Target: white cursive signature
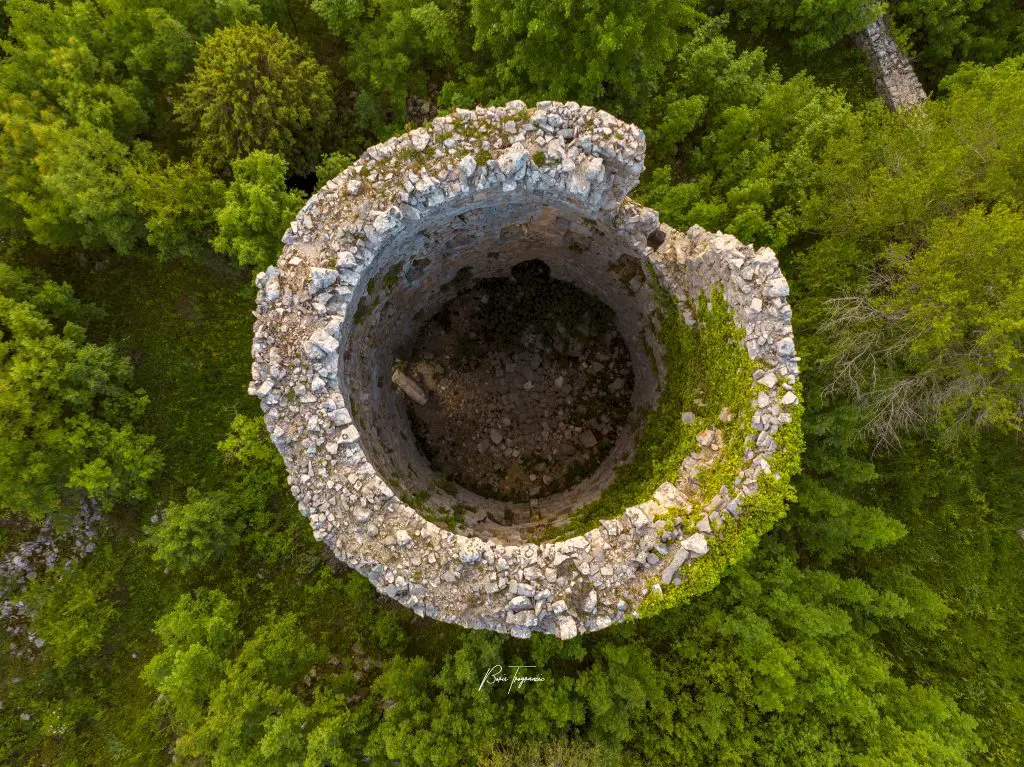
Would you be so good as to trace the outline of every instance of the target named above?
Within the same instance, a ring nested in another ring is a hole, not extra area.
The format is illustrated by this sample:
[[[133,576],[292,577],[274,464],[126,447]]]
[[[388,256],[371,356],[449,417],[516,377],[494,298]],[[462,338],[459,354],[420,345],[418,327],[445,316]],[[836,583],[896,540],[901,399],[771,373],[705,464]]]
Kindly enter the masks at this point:
[[[545,677],[541,676],[532,676],[520,675],[521,669],[531,669],[537,667],[530,665],[519,665],[510,667],[513,671],[511,678],[504,674],[502,665],[495,665],[487,670],[478,688],[478,692],[486,685],[508,682],[509,686],[506,694],[509,694],[514,686],[519,690],[526,682],[541,682],[545,681]]]

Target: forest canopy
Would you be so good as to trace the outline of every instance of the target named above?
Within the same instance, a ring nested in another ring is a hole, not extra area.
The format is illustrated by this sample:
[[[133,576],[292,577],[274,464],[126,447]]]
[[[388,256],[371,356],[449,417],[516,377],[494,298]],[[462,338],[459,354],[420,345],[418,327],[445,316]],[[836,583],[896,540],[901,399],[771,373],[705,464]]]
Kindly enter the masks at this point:
[[[0,668],[0,763],[24,765],[606,765],[1024,765],[1024,257],[1024,8],[1011,0],[832,2],[609,0],[6,0],[0,9],[0,620],[9,649]],[[277,260],[281,235],[311,194],[371,146],[448,110],[513,100],[567,99],[603,108],[645,130],[648,166],[634,196],[679,230],[696,224],[774,249],[789,280],[803,391],[806,450],[786,518],[708,594],[659,615],[565,642],[543,635],[524,641],[418,618],[327,557],[298,509],[254,398],[248,396],[255,273]],[[884,14],[921,79],[928,101],[898,113],[885,108],[854,34]],[[546,681],[514,691],[480,689],[481,675],[494,664],[537,666]],[[96,533],[75,544],[93,507],[103,509]]]

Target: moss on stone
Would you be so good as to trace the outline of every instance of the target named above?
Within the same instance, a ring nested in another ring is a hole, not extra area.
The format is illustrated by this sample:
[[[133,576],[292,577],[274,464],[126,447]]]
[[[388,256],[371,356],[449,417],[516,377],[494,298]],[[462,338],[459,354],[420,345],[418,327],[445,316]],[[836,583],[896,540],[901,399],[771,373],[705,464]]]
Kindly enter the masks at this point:
[[[384,289],[387,291],[394,287],[398,282],[403,266],[401,263],[397,263],[391,267],[381,280]]]
[[[367,296],[360,299],[353,320],[357,326],[362,324],[366,318],[378,305],[380,301],[380,297],[375,297],[371,303],[367,303]]]
[[[367,305],[365,297],[360,299],[360,300],[353,318],[354,322],[357,326],[362,324],[367,314]]]
[[[700,502],[705,505],[724,485],[730,486],[743,467],[756,393],[753,375],[758,366],[745,351],[745,332],[734,324],[732,313],[719,292],[711,299],[712,307],[702,306],[705,311],[699,314],[703,348],[712,352],[703,354],[701,360],[704,408],[702,416],[698,414],[698,423],[705,428],[717,428],[723,433],[724,443],[721,453],[711,465],[700,470],[697,475]],[[728,408],[732,418],[727,422],[722,422],[719,417],[724,408]]]
[[[459,490],[459,485],[448,477],[439,477],[433,481],[438,490],[452,496],[456,496]]]
[[[731,311],[719,292],[698,308],[698,324],[689,328],[683,320],[676,301],[656,278],[650,280],[659,315],[658,339],[664,350],[662,358],[665,369],[662,393],[655,409],[647,414],[629,462],[618,469],[612,481],[599,498],[577,510],[567,525],[549,534],[553,537],[570,537],[590,529],[601,519],[620,516],[628,507],[647,501],[662,483],[676,481],[682,461],[697,447],[696,434],[703,429],[721,425],[717,419],[721,408],[727,406],[736,414],[726,439],[727,455],[743,455],[743,413],[749,423],[751,382],[754,365],[743,347],[743,331],[734,325]],[[679,416],[691,408],[694,395],[698,392],[708,400],[693,424],[685,424]],[[738,464],[731,470],[734,477],[739,468]],[[737,378],[737,368],[743,377]]]
[[[633,258],[625,254],[617,260],[608,265],[608,269],[614,273],[625,290],[631,293],[635,292],[629,287],[637,277],[643,277],[643,270],[637,259]]]
[[[652,590],[640,605],[638,611],[641,618],[684,604],[716,587],[726,568],[747,558],[757,545],[759,540],[786,514],[786,503],[795,500],[796,494],[790,480],[799,470],[804,445],[801,424],[802,406],[797,402],[790,411],[791,421],[782,425],[775,436],[777,449],[771,460],[771,471],[759,475],[757,492],[743,500],[741,516],[733,518],[727,515],[718,531],[712,536],[708,536],[709,550],[704,556],[680,568],[681,584],[664,586],[661,593]],[[799,397],[800,387],[798,382],[795,389]]]
[[[696,434],[708,427],[722,430],[725,445],[713,464],[697,473],[699,496],[691,513],[674,507],[663,516],[682,519],[687,534],[695,532],[697,522],[704,514],[703,506],[724,486],[730,487],[743,468],[757,388],[752,376],[759,365],[746,354],[744,329],[736,326],[732,313],[720,291],[699,300],[696,327],[687,327],[673,298],[654,278],[650,283],[660,312],[658,338],[665,350],[662,358],[666,369],[663,392],[655,410],[648,414],[629,464],[621,468],[600,498],[575,512],[569,524],[553,534],[562,539],[587,531],[601,519],[619,516],[626,508],[648,500],[663,482],[676,480],[682,460],[696,449]],[[758,476],[758,492],[744,499],[740,517],[725,516],[721,526],[709,539],[709,552],[678,570],[683,582],[651,591],[638,610],[641,618],[681,604],[716,587],[726,567],[748,556],[762,536],[785,514],[785,503],[795,497],[789,478],[798,471],[803,442],[800,426],[801,407],[797,404],[789,411],[793,419],[776,433],[777,450],[771,460],[772,471]],[[692,407],[695,397],[699,397],[694,424],[684,424],[679,415]],[[718,417],[726,406],[733,418],[724,424]]]

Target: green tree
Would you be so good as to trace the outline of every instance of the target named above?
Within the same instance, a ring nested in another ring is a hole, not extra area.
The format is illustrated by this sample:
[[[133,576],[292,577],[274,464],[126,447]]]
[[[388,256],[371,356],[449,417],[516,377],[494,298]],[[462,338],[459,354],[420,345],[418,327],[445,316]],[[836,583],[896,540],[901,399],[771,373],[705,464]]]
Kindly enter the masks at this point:
[[[1024,733],[1005,723],[1019,720],[1024,713],[1024,661],[1015,650],[1022,638],[1017,616],[1024,605],[1024,551],[1015,532],[1024,522],[1019,510],[1024,499],[1024,479],[1019,478],[1020,445],[1013,436],[991,433],[951,445],[927,433],[905,439],[901,452],[881,455],[863,440],[864,410],[850,403],[829,401],[818,394],[833,376],[809,337],[802,350],[806,362],[802,372],[807,409],[803,421],[807,441],[803,473],[797,481],[799,501],[779,530],[805,566],[849,575],[896,595],[912,608],[900,621],[873,624],[871,634],[893,664],[894,673],[941,692],[978,720],[977,734],[984,740],[985,752],[974,755],[973,763],[995,765],[1018,762],[1024,751]]]
[[[191,0],[159,0],[160,7],[165,8],[172,17],[181,21],[197,39],[206,37],[217,28],[241,24],[255,23],[265,20],[265,9],[275,9],[280,5],[272,0],[214,0],[214,2],[198,3]],[[271,12],[266,17],[274,21],[280,14]]]
[[[126,171],[133,204],[144,221],[147,242],[155,248],[157,256],[162,260],[181,258],[197,259],[210,251],[211,243],[216,231],[216,213],[224,204],[226,184],[205,167],[193,161],[167,162],[166,158],[137,144],[134,160]]]
[[[437,658],[394,658],[373,685],[386,710],[367,746],[371,757],[419,765],[471,764],[522,740],[554,744],[577,727],[607,760],[648,764],[788,764],[967,765],[980,748],[973,721],[946,695],[903,681],[873,637],[882,629],[935,633],[949,612],[919,583],[914,597],[825,570],[799,566],[796,552],[769,536],[752,561],[734,567],[717,588],[683,609],[606,631],[596,637],[564,643],[541,635],[526,643],[465,631]],[[494,665],[530,664],[546,679],[517,690],[478,687],[485,671]],[[876,536],[861,535],[848,548],[859,550],[885,546],[893,536],[887,530]]]
[[[824,235],[805,257],[804,278],[824,300],[808,308],[820,324],[823,357],[830,361],[835,388],[852,396],[871,415],[865,427],[877,443],[893,446],[909,433],[931,427],[959,436],[985,425],[1020,431],[1024,414],[1024,368],[1021,363],[1024,263],[1015,244],[1022,235],[1024,133],[1017,118],[1024,107],[1024,59],[1014,59],[991,68],[967,67],[944,82],[950,96],[904,117],[877,110],[864,115],[856,129],[830,143],[822,158],[823,182],[807,206],[806,227]]]
[[[280,453],[270,440],[263,418],[238,415],[232,421],[230,431],[217,445],[224,467],[228,484],[236,498],[250,508],[265,506],[273,495],[282,493],[288,497],[287,479]]]
[[[280,154],[294,173],[304,174],[313,170],[334,111],[329,73],[316,62],[304,46],[273,26],[253,24],[221,28],[205,39],[199,49],[194,73],[185,84],[174,106],[176,116],[188,132],[197,157],[218,172],[226,171],[235,159],[259,150]]]
[[[877,625],[901,625],[913,611],[910,604],[898,595],[828,571],[799,568],[792,555],[767,542],[753,567],[738,568],[712,595],[707,609],[674,619],[672,652],[660,654],[658,676],[674,709],[670,717],[657,710],[640,713],[637,726],[648,734],[635,743],[648,763],[679,763],[742,764],[859,763],[881,765],[967,765],[979,746],[972,719],[939,693],[902,681],[870,638]]]
[[[10,0],[0,5],[0,237],[4,250],[104,296],[111,337],[126,334],[146,366],[172,364],[192,385],[169,381],[154,422],[176,471],[194,485],[139,542],[132,516],[149,517],[152,505],[112,507],[111,541],[70,569],[53,568],[26,588],[33,630],[45,641],[38,660],[1,663],[0,764],[164,764],[174,737],[178,762],[220,765],[452,764],[1001,765],[1024,764],[1024,545],[1024,458],[1020,443],[1022,272],[1019,243],[1024,235],[1024,63],[1003,58],[1021,51],[1020,8],[1011,0],[892,0],[888,10],[929,87],[953,71],[930,104],[902,116],[862,103],[869,80],[862,56],[843,39],[882,7],[848,0],[701,4],[463,0],[60,0]],[[220,251],[247,265],[265,265],[280,253],[280,235],[303,201],[284,179],[315,168],[319,185],[338,173],[358,146],[402,129],[410,96],[463,107],[510,97],[586,100],[642,123],[649,144],[642,198],[678,229],[697,223],[777,248],[793,291],[807,447],[790,512],[715,588],[683,608],[563,643],[543,635],[524,641],[420,619],[383,597],[358,573],[333,571],[291,496],[283,463],[260,417],[238,416],[212,459],[199,427],[246,408],[243,348],[207,334],[176,340],[133,315],[200,317],[190,328],[207,328],[252,300],[244,286],[203,275],[202,264],[114,262],[114,275],[81,271],[74,260],[92,250],[197,258],[216,235]],[[132,501],[155,470],[151,442],[132,431],[142,404],[126,362],[109,346],[92,346],[93,314],[63,286],[0,266],[0,510],[36,519],[76,505],[82,493]],[[546,681],[514,691],[478,689],[483,671],[496,664],[535,664]],[[170,93],[196,92],[195,157],[183,156]],[[877,415],[913,414],[894,430],[902,450],[878,452]],[[26,520],[4,521],[0,549],[34,534]],[[348,86],[328,94],[306,46]],[[342,106],[339,121],[302,112],[326,99]],[[209,63],[184,86],[203,38]],[[215,124],[209,156],[201,151],[207,117]],[[732,15],[701,26],[698,9]],[[222,151],[218,130],[246,148]],[[236,160],[233,185],[216,177]],[[217,585],[181,596],[182,585]],[[107,290],[120,279],[132,293]]]
[[[985,64],[996,64],[1005,58],[1024,53],[1024,7],[1012,0],[889,0],[890,12],[896,26],[907,34],[916,72],[927,82],[937,84],[943,76],[952,72],[960,62],[970,61]]]
[[[316,168],[316,173],[317,189],[321,188],[325,184],[355,162],[355,158],[351,155],[340,152],[335,152],[323,155],[320,162]]]
[[[942,630],[922,626],[888,627],[880,637],[903,675],[944,693],[979,721],[978,732],[985,742],[986,752],[976,757],[976,763],[995,765],[1019,763],[1024,757],[1024,731],[1011,724],[1024,718],[1024,660],[1018,650],[1024,637],[1019,617],[1024,609],[1024,548],[1016,531],[1024,526],[1024,478],[1020,478],[1021,446],[1015,435],[986,434],[974,444],[962,443],[954,450],[945,444],[915,440],[898,454],[885,457],[879,467],[884,482],[877,484],[872,500],[897,511],[909,534],[896,545],[859,564],[858,572],[875,582],[889,584],[917,602],[929,598],[914,581],[925,582],[945,612]]]
[[[190,63],[196,47],[189,32],[162,9],[120,0],[76,1],[51,4],[34,0],[10,0],[5,5],[11,20],[11,31],[2,48],[7,55],[0,64],[0,93],[6,99],[25,99],[33,105],[36,114],[49,110],[72,126],[85,122],[110,131],[118,141],[128,141],[146,125],[156,94],[179,78]]]
[[[226,662],[241,644],[242,636],[237,628],[238,606],[218,590],[205,590],[192,594],[185,594],[180,597],[172,610],[155,621],[155,630],[164,647],[149,662],[143,671],[142,678],[164,697],[167,706],[182,726],[194,726],[201,718],[203,710],[223,673]]]
[[[213,242],[214,250],[228,255],[241,265],[262,268],[276,260],[281,247],[281,237],[301,207],[305,197],[300,191],[288,191],[285,182],[286,162],[282,157],[263,151],[257,151],[232,163],[233,180],[227,190],[225,205],[216,214],[218,233]]]
[[[844,134],[855,119],[843,97],[833,90],[820,87],[804,74],[785,81],[777,70],[766,69],[764,52],[759,49],[737,53],[735,44],[721,36],[722,21],[716,21],[702,27],[680,49],[675,67],[677,74],[665,84],[655,106],[656,117],[649,133],[651,148],[647,164],[655,169],[650,181],[641,188],[641,199],[659,209],[665,221],[683,229],[696,222],[708,229],[728,231],[744,241],[781,248],[800,231],[800,216],[807,197],[817,186],[820,155],[831,136]]]
[[[133,214],[123,175],[128,150],[126,144],[148,127],[165,89],[189,67],[196,45],[187,29],[161,9],[121,0],[105,0],[46,3],[33,0],[12,0],[5,5],[11,24],[0,60],[0,228],[21,230],[23,217],[39,242],[53,247],[73,244],[129,251],[143,231]]]
[[[500,740],[500,728],[509,727],[509,717],[514,710],[511,699],[505,697],[504,690],[481,692],[478,688],[486,670],[502,663],[500,638],[475,631],[465,635],[460,647],[445,659],[439,670],[423,657],[397,657],[388,664],[373,685],[374,692],[384,701],[385,709],[383,720],[372,733],[366,751],[372,758],[412,765],[451,766],[476,762],[490,752]]]
[[[170,570],[181,573],[224,566],[228,574],[251,554],[263,564],[278,557],[294,559],[293,540],[276,541],[280,525],[274,514],[275,506],[281,496],[289,497],[279,454],[269,439],[261,419],[238,415],[234,418],[230,433],[217,445],[222,467],[218,488],[205,493],[189,487],[185,503],[171,502],[164,511],[162,520],[147,529],[147,542],[154,560]]]
[[[25,600],[32,612],[31,628],[44,643],[45,661],[60,673],[99,651],[107,631],[119,613],[110,599],[118,568],[110,545],[105,545],[91,555],[83,562],[73,566],[50,569],[45,576],[34,581],[26,591]]]
[[[179,758],[204,758],[217,767],[232,765],[288,765],[353,767],[359,763],[359,744],[365,725],[365,713],[348,709],[345,697],[353,692],[351,673],[315,673],[330,655],[301,629],[295,615],[272,616],[239,647],[236,605],[216,591],[183,596],[174,610],[159,620],[156,626],[165,648],[148,664],[142,676],[164,697],[180,734],[175,749]]]
[[[883,0],[806,0],[796,3],[779,3],[763,0],[724,0],[724,11],[730,14],[738,27],[762,39],[782,35],[789,37],[795,52],[804,56],[821,52],[833,47],[849,35],[863,29],[885,12],[886,4]]]
[[[139,499],[146,495],[148,481],[163,464],[152,437],[137,434],[132,425],[147,405],[146,395],[130,389],[131,364],[110,345],[98,346],[87,342],[84,327],[72,321],[83,316],[68,287],[35,278],[28,272],[0,263],[0,418],[5,426],[0,432],[0,509],[7,514],[21,514],[37,521],[54,512],[76,508],[82,494],[106,501]]]
[[[1016,247],[1024,237],[1024,216],[999,203],[989,212],[980,205],[957,217],[937,218],[918,247],[890,245],[884,252],[886,260],[874,267],[888,287],[834,301],[832,315],[823,327],[836,341],[830,356],[839,374],[835,384],[854,393],[872,415],[865,427],[885,444],[897,443],[902,435],[936,423],[963,434],[985,424],[1017,431],[1024,427],[1024,261]]]
[[[312,0],[311,7],[324,20],[331,32],[346,42],[347,50],[344,59],[347,75],[360,89],[356,98],[355,113],[360,126],[381,135],[399,130],[406,120],[406,102],[411,94],[425,99],[433,90],[455,75],[458,66],[469,58],[472,33],[468,26],[467,3],[456,0]]]
[[[532,741],[521,741],[500,746],[480,761],[481,767],[549,767],[554,764],[563,767],[631,767],[643,764],[620,752],[593,745],[581,739],[572,739],[566,738],[539,743]]]
[[[143,234],[142,222],[132,202],[132,192],[127,176],[130,151],[107,130],[84,122],[72,128],[57,122],[46,125],[36,124],[31,127],[39,148],[34,160],[38,175],[33,186],[10,196],[22,209],[24,224],[38,243],[54,248],[80,245],[90,248],[111,248],[121,254],[130,254]]]
[[[472,21],[475,29],[474,50],[486,52],[494,63],[492,73],[505,95],[530,99],[557,99],[596,104],[633,120],[644,120],[648,114],[647,103],[656,94],[682,40],[681,34],[693,28],[701,17],[694,3],[660,0],[627,3],[621,0],[578,0],[556,4],[541,0],[472,0]]]
[[[240,540],[240,508],[229,492],[216,492],[203,495],[190,489],[186,503],[171,502],[165,510],[163,519],[149,530],[149,541],[153,548],[153,558],[174,571],[183,572],[208,563],[238,544]]]

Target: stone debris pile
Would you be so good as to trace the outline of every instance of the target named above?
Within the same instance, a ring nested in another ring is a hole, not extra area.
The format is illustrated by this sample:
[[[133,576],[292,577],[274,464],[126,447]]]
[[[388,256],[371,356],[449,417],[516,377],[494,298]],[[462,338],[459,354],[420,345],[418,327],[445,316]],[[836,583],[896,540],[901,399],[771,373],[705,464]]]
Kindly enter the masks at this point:
[[[16,595],[43,573],[56,567],[69,567],[95,550],[99,522],[104,518],[96,501],[84,500],[73,520],[65,531],[58,533],[51,519],[47,518],[34,538],[22,543],[15,549],[4,554],[0,561],[0,621],[10,639],[10,651],[13,657],[31,660],[44,646],[44,641],[27,628],[31,615],[28,606]]]
[[[407,367],[422,382],[428,398],[409,407],[411,426],[430,464],[450,480],[490,498],[525,502],[571,488],[577,478],[591,473],[614,447],[619,428],[629,413],[633,378],[628,349],[616,330],[610,310],[572,286],[541,278],[522,287],[509,280],[488,280],[455,298],[423,330],[413,345],[415,352]],[[515,510],[491,509],[494,520],[504,525],[530,520],[530,507]]]

